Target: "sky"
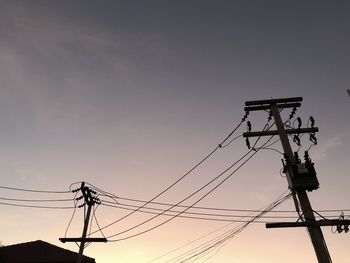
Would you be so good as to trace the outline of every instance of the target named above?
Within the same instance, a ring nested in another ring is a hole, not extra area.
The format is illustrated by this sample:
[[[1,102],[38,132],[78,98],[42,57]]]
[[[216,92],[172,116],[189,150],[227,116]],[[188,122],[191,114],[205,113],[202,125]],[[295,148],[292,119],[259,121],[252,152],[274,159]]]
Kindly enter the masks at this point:
[[[214,149],[239,123],[244,114],[244,101],[303,96],[303,101],[295,116],[303,120],[303,127],[307,126],[309,116],[313,116],[320,131],[316,134],[318,144],[310,148],[310,156],[315,163],[320,189],[309,194],[314,210],[340,210],[334,213],[320,213],[338,218],[342,210],[350,209],[348,202],[350,124],[349,120],[350,98],[346,91],[350,86],[350,16],[350,4],[346,1],[119,1],[33,1],[1,0],[0,5],[0,123],[0,163],[1,185],[16,188],[65,191],[79,187],[82,180],[119,197],[149,201],[176,181]],[[103,263],[167,262],[211,238],[236,227],[237,223],[181,218],[175,219],[144,234],[118,242],[92,243],[83,253]],[[281,147],[278,141],[269,149],[261,150],[217,189],[196,205],[205,207],[260,210],[288,189],[286,179],[281,176]],[[247,263],[282,262],[317,262],[306,229],[266,229],[263,223],[256,223],[201,258],[192,262],[243,262]],[[40,239],[74,251],[79,250],[75,244],[63,244],[57,239],[64,236],[74,209],[40,209],[8,206],[2,203],[29,204],[1,199],[0,242],[7,245]],[[240,137],[226,147],[219,149],[197,169],[155,201],[173,204],[179,202],[212,179],[247,152],[244,138]],[[331,228],[324,226],[323,231],[333,262],[342,263],[349,262],[350,234],[333,234]],[[23,199],[74,199],[74,193],[51,194],[16,191],[1,188],[0,197]],[[104,235],[109,236],[122,232],[150,218],[150,214],[138,212],[103,230]],[[100,205],[95,214],[101,227],[127,215],[128,210]],[[81,236],[83,208],[77,208],[66,237]],[[254,130],[261,130],[267,122],[268,112],[251,112],[248,118]],[[126,238],[163,222],[170,217],[161,216],[118,237]],[[294,203],[289,199],[277,209],[294,211]],[[301,153],[311,147],[307,134],[302,139]],[[38,203],[50,206],[73,206],[74,202]],[[244,123],[231,138],[247,131]],[[196,195],[182,204],[190,205],[201,197]],[[192,243],[157,260],[151,261],[190,242]],[[290,108],[281,112],[283,119],[289,118]],[[93,220],[93,230],[97,230],[97,223]]]

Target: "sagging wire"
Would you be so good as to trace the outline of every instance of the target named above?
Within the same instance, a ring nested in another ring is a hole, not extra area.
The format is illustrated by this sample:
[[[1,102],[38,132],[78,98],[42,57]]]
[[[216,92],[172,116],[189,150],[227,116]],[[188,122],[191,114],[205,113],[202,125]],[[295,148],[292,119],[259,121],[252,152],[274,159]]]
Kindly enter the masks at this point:
[[[68,224],[66,229],[65,232],[64,236],[65,238],[67,237],[67,233],[74,217],[75,216],[78,200],[77,201],[76,197],[78,193],[79,192],[76,192],[74,198],[74,209]],[[78,246],[78,247],[80,246],[76,243]]]
[[[249,114],[249,113],[247,110],[244,115],[240,122],[226,138],[215,148],[199,162],[187,172],[174,182],[158,194],[151,199],[149,201],[133,211],[132,211],[124,216],[116,220],[111,223],[104,226],[100,229],[104,229],[113,225],[127,218],[135,213],[147,205],[151,202],[155,200],[173,187],[185,178],[196,169],[203,163],[213,155],[218,149],[222,148],[222,146],[237,130],[245,121]],[[91,233],[93,234],[99,231],[97,230],[93,232]]]
[[[214,234],[219,232],[224,229],[227,228],[232,225],[236,223],[235,222],[231,222],[212,231],[193,240],[185,244],[163,254],[147,262],[147,263],[151,263],[159,260],[182,249],[191,245],[208,237]],[[201,248],[222,237],[230,231],[232,231],[232,229],[231,229],[220,235],[203,243],[195,248],[196,251],[197,250]],[[184,256],[185,255],[190,254],[188,253],[194,250],[194,249],[190,249],[190,250],[171,260],[165,262],[169,262],[175,259],[177,259]],[[261,209],[255,211],[248,214],[249,216],[250,214],[252,219],[255,213],[260,213],[265,208],[261,208]],[[286,193],[286,191],[278,197],[278,199]],[[233,229],[235,229],[244,224],[240,224]]]
[[[253,152],[249,157],[232,172],[227,176],[213,188],[190,206],[182,211],[178,214],[163,222],[155,226],[148,229],[126,237],[113,240],[109,240],[109,242],[114,242],[123,240],[138,236],[142,234],[146,233],[167,223],[179,216],[198,203],[215,190],[227,180],[235,173],[253,157],[258,151],[254,151],[250,150],[237,161],[223,172],[221,173],[209,182],[187,197],[176,204],[176,205],[180,204],[196,194],[209,185],[219,178],[233,167],[242,160],[249,154]],[[163,212],[130,228],[108,237],[109,238],[117,236],[132,230],[140,226],[169,211],[172,207]],[[273,136],[265,143],[265,144],[269,143]],[[258,137],[257,141],[260,139]]]
[[[252,223],[256,221],[263,215],[276,207],[290,198],[291,194],[278,199],[272,203],[259,213],[258,215],[252,216],[252,218],[248,223],[240,224],[234,228],[200,245],[195,248],[188,251],[176,257],[165,262],[165,263],[186,262],[192,259],[198,259],[198,257],[211,250],[224,244],[235,236],[241,232],[246,228]]]

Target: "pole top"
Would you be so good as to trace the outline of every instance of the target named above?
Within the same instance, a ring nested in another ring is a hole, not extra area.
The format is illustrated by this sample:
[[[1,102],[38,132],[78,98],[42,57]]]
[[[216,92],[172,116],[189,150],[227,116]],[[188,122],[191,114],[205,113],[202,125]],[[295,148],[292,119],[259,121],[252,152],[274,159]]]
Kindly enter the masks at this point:
[[[289,98],[271,99],[265,100],[247,101],[245,103],[246,106],[265,105],[268,105],[280,103],[287,103],[296,102],[300,102],[304,99],[301,97],[291,97]]]

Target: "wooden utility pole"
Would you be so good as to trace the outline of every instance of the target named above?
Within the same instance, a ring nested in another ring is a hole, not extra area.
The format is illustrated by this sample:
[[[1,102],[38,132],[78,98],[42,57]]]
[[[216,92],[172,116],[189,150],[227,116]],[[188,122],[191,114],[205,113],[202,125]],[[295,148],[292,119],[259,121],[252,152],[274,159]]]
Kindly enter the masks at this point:
[[[300,96],[296,98],[291,98],[264,100],[246,102],[245,111],[269,110],[270,111],[274,119],[277,130],[275,131],[249,132],[243,134],[244,137],[263,136],[278,134],[280,138],[285,155],[286,160],[285,171],[289,186],[293,193],[295,198],[297,197],[298,201],[295,199],[296,208],[299,212],[298,202],[300,204],[300,208],[302,213],[303,219],[310,235],[315,252],[319,263],[332,263],[331,258],[325,241],[319,224],[317,224],[311,204],[306,191],[316,190],[319,185],[316,177],[316,173],[312,173],[313,169],[313,163],[302,164],[300,161],[298,161],[293,153],[287,134],[299,134],[307,132],[314,134],[319,129],[313,127],[304,129],[300,128],[296,129],[290,129],[286,130],[280,115],[280,109],[287,108],[293,108],[300,107],[302,99]],[[301,171],[304,167],[304,172]]]
[[[85,246],[86,242],[107,242],[107,238],[87,238],[87,232],[89,225],[91,213],[91,210],[94,205],[94,204],[99,202],[98,198],[92,196],[92,193],[94,193],[90,188],[86,187],[84,182],[82,182],[80,189],[76,189],[82,192],[85,203],[80,207],[82,207],[86,205],[88,206],[86,214],[84,220],[84,225],[83,229],[82,236],[81,238],[59,238],[60,241],[64,243],[67,242],[80,242],[79,251],[76,263],[81,263],[82,261],[83,253]]]

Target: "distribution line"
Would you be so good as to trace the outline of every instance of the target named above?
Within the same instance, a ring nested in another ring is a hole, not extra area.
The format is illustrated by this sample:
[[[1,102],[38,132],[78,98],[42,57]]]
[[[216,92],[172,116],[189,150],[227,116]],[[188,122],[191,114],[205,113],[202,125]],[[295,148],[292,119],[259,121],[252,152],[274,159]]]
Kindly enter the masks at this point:
[[[254,144],[252,149],[250,150],[245,154],[237,161],[208,183],[189,196],[184,199],[176,204],[177,205],[182,203],[193,196],[199,192],[218,179],[231,169],[242,160],[252,152],[255,151],[252,155],[247,161],[254,155],[258,152],[259,149],[254,149],[255,146],[260,139],[260,137],[259,137]],[[130,228],[116,234],[108,237],[109,238],[119,235],[134,229],[160,216],[164,213],[168,211],[174,207],[171,207],[163,212]],[[151,202],[154,201],[155,197],[148,202],[131,212],[125,216],[109,224],[102,227],[102,229],[106,228],[120,221],[141,209],[147,205]],[[265,127],[268,131],[274,124],[273,123],[270,127],[269,124],[269,120],[264,127],[265,130]],[[242,123],[242,122],[236,127],[236,129],[223,141],[225,142]],[[195,202],[192,206],[196,204],[206,196],[205,194],[199,201]],[[170,221],[176,217],[175,215],[174,217],[162,223],[164,223]],[[208,195],[209,194],[219,186],[222,184],[220,184],[207,194]],[[263,145],[264,146],[271,140],[273,136]],[[184,212],[191,208],[191,207],[187,208],[182,212]],[[225,179],[222,183],[228,179],[232,174]],[[163,193],[164,193],[164,190],[161,194],[157,195],[157,197]],[[93,233],[97,233],[97,230],[94,232]],[[145,232],[149,232],[147,231],[143,231],[142,233]],[[242,121],[245,119],[243,117]],[[220,146],[222,144],[219,144],[219,148]],[[246,164],[244,162],[242,165]],[[120,241],[118,240],[120,239],[116,240],[114,241]],[[239,166],[238,170],[241,166]],[[136,236],[138,235],[137,233]]]
[[[203,220],[222,221],[226,221],[228,222],[233,221],[237,218],[250,218],[252,217],[247,215],[229,214],[216,214],[210,213],[188,212],[183,212],[184,215],[178,216],[182,218],[195,219]],[[112,202],[106,204],[104,200],[101,205],[114,208],[119,209],[131,211],[137,206],[125,204],[117,203],[119,204],[112,204]],[[146,207],[138,211],[140,212],[150,214],[159,214],[159,211],[164,211],[164,209],[158,208],[150,208]],[[264,216],[261,218],[270,219],[293,219],[298,220],[298,215],[292,216],[286,216],[282,215],[278,216]],[[163,216],[175,216],[173,215],[182,212],[178,210],[172,210],[163,214]],[[332,215],[326,217],[329,219],[337,219],[340,215]],[[323,218],[323,216],[318,215],[317,218]],[[294,210],[294,214],[296,213]],[[279,211],[274,211],[277,212]]]
[[[18,207],[33,208],[50,209],[74,209],[74,207],[70,207],[66,206],[65,207],[53,206],[43,206],[29,205],[15,204],[0,202],[0,205],[13,206]]]
[[[227,241],[233,238],[233,237],[241,232],[252,223],[259,219],[263,214],[267,213],[274,208],[284,202],[290,198],[291,194],[289,194],[276,201],[269,205],[266,209],[262,210],[260,214],[252,217],[252,219],[248,222],[237,226],[231,230],[228,231],[199,246],[184,253],[183,254],[165,262],[165,263],[186,262],[192,259],[195,260],[200,256],[209,251],[223,244]]]
[[[0,197],[0,200],[12,201],[25,202],[58,202],[73,201],[74,199],[43,199],[22,199],[10,198]]]
[[[150,263],[151,263],[159,260],[173,253],[191,245],[198,241],[203,240],[203,239],[208,237],[234,224],[236,222],[232,222],[228,224],[227,224],[208,233],[189,242],[183,245],[165,253],[158,257],[153,259],[150,261],[147,262]],[[200,246],[197,246],[197,248],[202,247],[205,245],[206,245],[212,241],[213,239],[211,239],[211,240],[201,244]],[[226,232],[220,235],[215,237],[215,239],[215,240],[220,237],[224,235],[225,233],[229,233],[228,232],[227,230]],[[260,214],[262,212],[264,208],[257,210]],[[278,198],[279,198],[285,194],[286,192],[285,190],[285,192],[281,194]],[[253,216],[253,213],[250,213],[251,217]],[[242,225],[241,223],[238,227],[240,226]],[[237,228],[237,226],[234,228],[234,229]],[[271,210],[268,212],[272,212]],[[192,251],[193,249],[189,250]],[[185,253],[181,254],[184,255]],[[232,230],[232,229],[230,230],[231,232]]]
[[[149,229],[127,237],[114,240],[108,240],[111,242],[119,241],[131,238],[148,232],[156,228],[161,226],[170,221],[174,219],[178,216],[185,212],[198,203],[208,195],[211,193],[232,176],[236,172],[257,153],[260,149],[254,149],[254,148],[260,139],[260,137],[258,137],[254,144],[252,148],[239,159],[210,181],[206,184],[176,204],[178,205],[189,199],[217,180],[240,162],[246,157],[251,154],[243,163],[239,165],[237,169],[236,169],[213,188],[190,206],[171,218],[153,227],[149,228]],[[107,238],[114,237],[123,234],[132,230],[140,226],[145,224],[158,217],[175,207],[171,207],[149,219],[144,221],[116,234],[108,236]],[[127,215],[134,213],[146,206],[149,203],[147,203],[133,211]],[[269,120],[264,127],[268,130],[275,124],[269,125]],[[264,146],[269,143],[273,136],[272,136],[262,145]],[[120,221],[117,220],[104,227],[105,228],[110,226]],[[126,217],[124,216],[122,219]],[[232,135],[233,133],[229,134]]]
[[[202,217],[194,216],[178,215],[163,213],[162,216],[174,217],[175,216],[179,218],[193,219],[198,220],[214,221],[221,222],[248,222],[248,220],[243,220],[231,218],[232,219],[227,219],[211,217]],[[144,211],[140,210],[140,212],[158,215],[158,213],[154,212]],[[299,218],[296,216],[294,217],[289,217],[287,218],[296,220]],[[272,221],[261,221],[258,223],[269,223]],[[272,217],[275,219],[285,219],[285,217],[280,218],[278,217]],[[126,208],[122,208],[120,209],[127,210],[134,210],[132,209]],[[250,218],[252,217],[246,216],[241,216],[242,217]],[[103,205],[105,206],[109,206],[110,208],[110,205]],[[271,218],[269,217],[263,217],[266,218]],[[235,216],[235,217],[239,217],[239,216]],[[337,218],[339,217],[334,217]]]
[[[232,172],[214,187],[195,202],[191,205],[194,206],[210,194],[220,186],[226,181],[244,165],[260,150],[255,151],[251,149],[245,154],[236,162],[208,183],[178,203],[179,204],[185,201],[202,190],[209,185],[219,178],[233,167],[247,156],[252,152],[254,152],[245,160]],[[109,240],[109,242],[114,242],[124,240],[141,235],[161,226],[169,222],[182,214],[191,208],[191,206],[185,209],[176,215],[175,215],[161,223],[155,226],[148,229],[132,235],[126,237],[113,240]],[[108,236],[107,238],[116,237],[114,236],[120,235],[136,228],[148,222],[170,210],[170,208],[163,212],[149,219],[126,230],[120,232],[116,234]],[[273,136],[264,143],[265,145],[271,140]]]
[[[228,208],[210,207],[198,206],[194,206],[190,209],[207,210],[219,211],[236,212],[260,212],[260,210],[248,209],[238,209]],[[190,206],[183,205],[179,205],[167,203],[157,202],[149,202],[150,205],[171,206],[182,208],[185,208]],[[121,200],[136,202],[141,203],[147,203],[147,201],[138,199],[134,199],[125,197],[123,197],[117,196],[119,197],[114,197]],[[316,210],[319,212],[340,212],[344,211],[350,212],[350,209],[324,209],[322,210]],[[274,211],[270,211],[270,213],[294,213],[297,211],[293,210],[272,210]],[[114,204],[121,204],[116,199],[115,202],[112,202],[104,200],[104,202]],[[109,197],[108,195],[100,195],[103,196]]]
[[[173,183],[166,188],[147,202],[139,207],[133,211],[132,211],[126,215],[116,220],[111,223],[104,226],[100,229],[102,230],[111,226],[127,218],[135,213],[147,205],[151,202],[155,200],[162,195],[168,191],[177,184],[184,179],[202,164],[214,154],[217,150],[221,148],[224,143],[236,132],[238,128],[242,125],[249,113],[246,112],[244,116],[241,121],[220,144],[216,147],[192,168]],[[97,230],[91,233],[92,234],[96,233],[100,230]]]
[[[224,174],[237,164],[240,161],[250,153],[253,151],[251,149],[236,162],[209,182],[197,190],[193,193],[182,200],[175,205],[177,205],[182,203],[190,198],[199,192],[218,179]],[[171,207],[149,219],[142,222],[136,225],[118,233],[110,236],[107,237],[109,238],[114,237],[122,234],[132,230],[158,217],[172,209],[174,207]],[[160,224],[155,227],[153,227],[148,230],[143,231],[138,234],[133,235],[129,237],[115,240],[109,240],[109,242],[114,241],[118,241],[130,238],[141,234],[146,233],[174,219],[181,214],[191,208],[191,206],[187,207],[189,208],[186,208],[178,214],[174,216]],[[204,198],[199,199],[201,200],[196,201],[193,205],[195,205]],[[137,209],[140,210],[141,208]],[[254,155],[255,151],[253,154]]]
[[[234,214],[235,215],[229,214],[219,214],[209,213],[189,212],[185,212],[182,214],[191,215],[203,216],[216,217],[232,218],[249,217],[249,218],[252,216],[245,216]],[[119,203],[113,205],[104,203],[107,201],[102,201],[102,205],[119,209],[131,210],[138,206]],[[156,212],[151,212],[154,211],[164,211],[164,209],[158,208],[150,208],[146,207],[139,211],[144,213],[159,214]],[[298,217],[296,216],[265,216],[265,218],[269,218],[286,219],[286,218],[291,219],[298,219]],[[162,214],[168,216],[172,216],[175,215],[170,213],[181,213],[181,211],[177,210],[172,210],[167,213]],[[199,219],[203,219],[205,218],[198,217],[194,217],[192,218]],[[294,213],[296,213],[295,210]]]
[[[65,239],[67,237],[67,233],[69,228],[71,224],[73,219],[76,212],[76,211],[78,200],[76,200],[76,195],[77,197],[78,192],[76,192],[74,198],[74,209],[68,224],[64,235]]]
[[[70,191],[69,190],[65,191],[57,191],[47,190],[43,190],[29,189],[19,188],[4,186],[0,186],[1,189],[11,190],[18,191],[31,192],[36,193],[40,193],[57,194],[66,193],[70,193]]]

